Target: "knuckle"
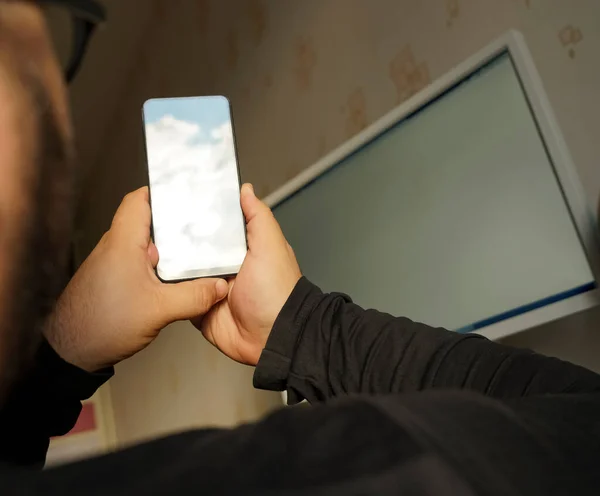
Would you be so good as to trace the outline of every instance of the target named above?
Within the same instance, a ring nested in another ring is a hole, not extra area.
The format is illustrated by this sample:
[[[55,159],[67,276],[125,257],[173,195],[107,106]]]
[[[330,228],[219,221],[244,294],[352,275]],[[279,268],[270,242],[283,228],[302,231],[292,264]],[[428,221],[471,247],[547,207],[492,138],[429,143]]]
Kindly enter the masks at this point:
[[[135,192],[130,192],[123,196],[122,203],[127,203],[131,201],[134,198]]]
[[[208,284],[204,283],[205,284],[196,284],[193,292],[194,302],[194,306],[199,310],[203,311],[208,309],[212,304],[214,300],[214,291],[210,288]]]
[[[148,306],[152,320],[155,320],[159,327],[163,327],[169,324],[173,317],[173,313],[168,302],[168,298],[157,288],[150,288],[146,293],[146,297],[148,302]]]
[[[100,239],[98,243],[98,246],[103,246],[109,244],[112,236],[110,228],[109,230],[105,231]]]

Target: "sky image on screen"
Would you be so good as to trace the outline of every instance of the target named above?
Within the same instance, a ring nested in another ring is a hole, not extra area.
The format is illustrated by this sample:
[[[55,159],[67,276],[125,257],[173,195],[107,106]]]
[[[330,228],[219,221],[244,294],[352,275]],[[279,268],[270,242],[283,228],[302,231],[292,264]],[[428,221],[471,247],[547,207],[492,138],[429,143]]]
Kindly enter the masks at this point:
[[[239,202],[239,185],[232,126],[228,101],[223,96],[153,99],[144,104],[144,121],[152,206],[154,237],[160,255],[159,274],[183,278],[198,270],[231,267],[241,264],[246,252],[243,218]]]

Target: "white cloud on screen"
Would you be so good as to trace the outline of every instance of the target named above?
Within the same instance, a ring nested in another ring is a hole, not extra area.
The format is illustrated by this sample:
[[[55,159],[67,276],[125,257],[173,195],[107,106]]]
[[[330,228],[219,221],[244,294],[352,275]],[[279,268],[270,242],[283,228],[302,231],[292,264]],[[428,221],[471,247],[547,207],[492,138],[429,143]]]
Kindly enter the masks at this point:
[[[212,129],[203,129],[198,124],[177,119],[170,115],[165,115],[161,119],[146,126],[146,136],[153,208],[154,234],[160,257],[160,267],[163,272],[171,274],[197,269],[233,266],[242,262],[246,251],[242,216],[239,204],[238,179],[231,125],[228,121]]]

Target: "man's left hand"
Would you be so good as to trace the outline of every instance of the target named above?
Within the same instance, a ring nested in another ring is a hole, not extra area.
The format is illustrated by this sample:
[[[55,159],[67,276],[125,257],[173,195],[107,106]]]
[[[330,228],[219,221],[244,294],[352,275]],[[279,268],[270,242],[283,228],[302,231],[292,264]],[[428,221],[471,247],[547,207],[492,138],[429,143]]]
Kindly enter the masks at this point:
[[[203,315],[216,303],[226,296],[228,288],[224,279],[202,279],[174,284],[163,284],[157,277],[154,270],[158,262],[158,252],[150,238],[151,214],[147,188],[142,188],[125,196],[114,217],[111,227],[76,273],[61,296],[45,330],[46,339],[59,355],[68,362],[90,372],[113,365],[143,349],[155,339],[162,328],[175,321],[191,319]]]

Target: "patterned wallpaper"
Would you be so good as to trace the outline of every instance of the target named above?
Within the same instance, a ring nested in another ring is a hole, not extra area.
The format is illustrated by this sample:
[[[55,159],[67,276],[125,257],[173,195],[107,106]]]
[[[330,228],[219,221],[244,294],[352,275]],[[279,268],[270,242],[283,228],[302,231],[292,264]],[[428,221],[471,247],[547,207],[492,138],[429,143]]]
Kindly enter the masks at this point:
[[[573,155],[591,203],[596,202],[600,188],[600,169],[595,165],[600,154],[600,97],[600,66],[597,61],[600,50],[600,1],[588,0],[282,0],[154,0],[153,21],[139,56],[126,75],[128,82],[102,153],[88,181],[87,201],[78,218],[82,231],[82,251],[88,251],[109,223],[111,215],[123,194],[145,182],[140,114],[141,103],[148,97],[222,93],[232,100],[243,179],[253,181],[259,194],[266,195],[307,167],[508,29],[517,28],[525,35]],[[138,374],[148,366],[142,358],[130,366],[130,374]]]
[[[123,97],[95,171],[91,176],[92,191],[100,191],[104,182],[112,208],[122,192],[143,182],[143,163],[140,152],[139,106],[146,97],[215,93],[223,93],[232,98],[243,177],[254,182],[260,194],[268,193],[416,92],[510,27],[520,29],[526,35],[561,121],[572,147],[580,158],[597,146],[588,131],[596,125],[600,105],[581,92],[599,85],[600,77],[592,51],[599,46],[597,21],[600,17],[600,4],[594,1],[530,0],[307,0],[300,2],[269,0],[220,0],[154,0],[154,17],[143,48],[129,74],[130,82]],[[580,133],[588,135],[587,143]]]

